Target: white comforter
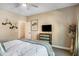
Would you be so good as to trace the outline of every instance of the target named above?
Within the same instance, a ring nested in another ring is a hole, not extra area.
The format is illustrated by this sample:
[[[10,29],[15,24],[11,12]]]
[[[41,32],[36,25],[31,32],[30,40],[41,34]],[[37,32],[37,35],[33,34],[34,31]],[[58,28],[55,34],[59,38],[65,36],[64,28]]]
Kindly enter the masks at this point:
[[[13,40],[15,41],[11,41],[4,43],[5,47],[7,51],[7,52],[4,53],[4,56],[48,56],[48,53],[45,47],[41,45],[34,44],[26,42],[25,42],[18,40]]]

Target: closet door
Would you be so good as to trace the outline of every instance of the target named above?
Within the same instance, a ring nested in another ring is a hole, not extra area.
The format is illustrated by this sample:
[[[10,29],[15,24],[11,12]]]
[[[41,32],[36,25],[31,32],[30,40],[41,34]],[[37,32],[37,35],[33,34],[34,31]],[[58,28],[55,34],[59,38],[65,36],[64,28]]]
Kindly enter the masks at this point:
[[[31,39],[31,22],[26,22],[25,27],[25,38],[27,39]]]
[[[25,26],[26,22],[24,21],[19,21],[18,24],[18,39],[25,39]]]

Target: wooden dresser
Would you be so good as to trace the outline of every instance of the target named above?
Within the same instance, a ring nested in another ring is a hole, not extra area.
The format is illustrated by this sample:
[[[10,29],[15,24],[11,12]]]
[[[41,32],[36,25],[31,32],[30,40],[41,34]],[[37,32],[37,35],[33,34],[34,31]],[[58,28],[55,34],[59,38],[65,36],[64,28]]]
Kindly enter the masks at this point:
[[[52,34],[50,33],[40,33],[39,36],[39,40],[43,40],[48,41],[51,45],[52,43]]]

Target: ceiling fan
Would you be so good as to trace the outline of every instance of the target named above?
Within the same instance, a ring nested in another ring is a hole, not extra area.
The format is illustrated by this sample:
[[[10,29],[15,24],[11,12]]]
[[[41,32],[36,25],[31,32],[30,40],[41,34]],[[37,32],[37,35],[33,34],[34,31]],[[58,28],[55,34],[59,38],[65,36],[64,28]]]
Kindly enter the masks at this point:
[[[33,7],[36,8],[40,7],[38,6],[33,3],[17,3],[15,7],[22,7],[20,6],[27,8],[27,10],[28,10]]]

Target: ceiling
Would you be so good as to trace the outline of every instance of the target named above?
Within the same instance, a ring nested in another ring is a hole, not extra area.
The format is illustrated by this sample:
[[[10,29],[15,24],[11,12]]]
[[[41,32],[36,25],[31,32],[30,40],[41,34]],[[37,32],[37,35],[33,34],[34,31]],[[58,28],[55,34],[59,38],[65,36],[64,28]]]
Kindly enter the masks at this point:
[[[66,7],[76,5],[75,3],[30,3],[37,6],[39,7],[37,7],[29,6],[25,7],[20,4],[22,3],[0,3],[0,9],[2,9],[10,11],[16,13],[20,15],[27,16],[35,15],[35,14],[47,12],[53,10]],[[29,9],[26,8],[29,7]]]

